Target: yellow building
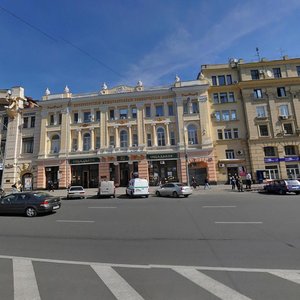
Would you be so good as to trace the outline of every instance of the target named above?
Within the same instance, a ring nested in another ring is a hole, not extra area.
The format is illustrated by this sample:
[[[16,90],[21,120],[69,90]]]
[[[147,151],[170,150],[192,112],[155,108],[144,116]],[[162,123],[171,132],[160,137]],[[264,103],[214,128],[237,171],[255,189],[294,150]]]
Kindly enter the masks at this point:
[[[41,108],[41,135],[38,158],[38,173],[37,188],[45,188],[48,181],[53,181],[59,187],[65,187],[71,184],[77,184],[86,187],[97,187],[99,180],[104,179],[114,180],[118,186],[126,186],[133,173],[138,172],[140,177],[149,179],[150,183],[154,185],[166,181],[178,181],[187,182],[187,177],[195,176],[202,183],[207,175],[211,181],[217,181],[214,158],[209,105],[207,94],[208,84],[207,80],[199,80],[184,82],[177,77],[175,82],[172,86],[146,89],[140,81],[135,87],[120,86],[109,89],[105,84],[99,92],[87,94],[72,94],[68,88],[61,94],[51,94],[48,89],[40,104]]]

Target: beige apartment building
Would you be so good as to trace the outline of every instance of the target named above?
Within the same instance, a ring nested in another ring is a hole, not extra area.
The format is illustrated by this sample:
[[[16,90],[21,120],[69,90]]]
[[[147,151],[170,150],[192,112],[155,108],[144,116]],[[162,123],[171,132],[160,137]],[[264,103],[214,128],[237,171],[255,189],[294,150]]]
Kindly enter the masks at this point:
[[[286,55],[283,59],[270,61],[263,59],[257,62],[247,63],[240,59],[231,59],[228,64],[208,65],[202,65],[201,72],[197,78],[206,78],[210,84],[208,91],[209,96],[212,122],[212,133],[217,165],[217,174],[218,182],[228,181],[229,176],[235,173],[244,176],[247,172],[251,173],[253,178],[260,182],[266,179],[291,178],[299,178],[300,129],[300,59],[289,59]]]

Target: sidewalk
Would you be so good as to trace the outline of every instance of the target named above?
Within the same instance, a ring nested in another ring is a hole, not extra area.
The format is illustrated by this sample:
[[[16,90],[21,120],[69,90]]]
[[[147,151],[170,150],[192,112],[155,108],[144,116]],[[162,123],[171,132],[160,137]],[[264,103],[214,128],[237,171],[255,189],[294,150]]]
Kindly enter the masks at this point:
[[[231,192],[232,190],[231,185],[220,184],[218,185],[210,185],[211,189],[208,189],[204,190],[204,186],[197,186],[197,188],[193,190],[193,194],[200,194],[204,192],[211,192],[209,191],[216,192]],[[54,192],[49,192],[50,194],[55,196],[66,197],[67,193],[67,189],[60,189],[58,190],[54,190]],[[85,189],[86,193],[88,197],[96,196],[97,194],[98,189],[96,188],[92,188],[88,189]],[[116,188],[116,194],[117,196],[121,195],[125,195],[126,189],[126,187],[120,187]],[[253,184],[252,187],[251,191],[253,192],[254,191],[255,192],[262,189],[263,188],[263,184]],[[154,186],[150,186],[149,189],[150,194],[155,194],[155,192],[158,187]]]

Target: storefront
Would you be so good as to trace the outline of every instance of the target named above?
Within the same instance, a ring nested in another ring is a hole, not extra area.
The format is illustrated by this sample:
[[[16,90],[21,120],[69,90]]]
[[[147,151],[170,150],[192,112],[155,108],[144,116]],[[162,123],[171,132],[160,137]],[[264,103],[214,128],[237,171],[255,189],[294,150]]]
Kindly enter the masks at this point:
[[[178,182],[178,173],[177,169],[178,153],[164,153],[162,154],[147,154],[148,165],[149,181],[150,185],[155,186],[161,183],[170,182]]]
[[[50,182],[53,184],[54,189],[57,189],[59,186],[59,166],[47,166],[46,168],[45,166],[46,182],[46,187],[49,181]]]
[[[99,177],[99,158],[94,158],[72,159],[69,160],[69,164],[71,165],[71,184],[74,185],[79,185],[84,187],[85,188],[96,188],[98,187]]]

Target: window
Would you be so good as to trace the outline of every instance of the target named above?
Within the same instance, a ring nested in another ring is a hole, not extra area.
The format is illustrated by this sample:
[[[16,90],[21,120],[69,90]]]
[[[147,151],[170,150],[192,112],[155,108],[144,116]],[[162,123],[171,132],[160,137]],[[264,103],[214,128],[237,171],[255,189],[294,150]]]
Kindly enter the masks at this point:
[[[226,76],[227,85],[231,85],[232,83],[232,77],[230,74]]]
[[[72,141],[72,151],[77,151],[78,149],[78,139],[77,138],[73,138]]]
[[[225,76],[223,75],[219,75],[218,78],[218,82],[220,86],[226,85],[225,78]]]
[[[235,102],[235,97],[233,92],[229,92],[228,95],[228,102]]]
[[[224,129],[224,139],[232,139],[232,133],[231,129]]]
[[[260,136],[269,136],[268,127],[267,125],[259,125],[259,130]]]
[[[88,123],[92,121],[92,119],[91,112],[84,112],[84,117],[83,115],[84,119],[84,123]]]
[[[264,147],[264,155],[267,156],[276,156],[276,148],[274,147]]]
[[[174,108],[173,104],[168,104],[168,115],[170,116],[174,116]]]
[[[278,168],[277,166],[267,166],[265,167],[266,173],[266,179],[279,179],[279,175]]]
[[[0,152],[3,156],[4,155],[6,146],[6,140],[1,140]]]
[[[62,114],[60,112],[59,116],[59,120],[58,124],[61,125],[62,123]]]
[[[192,113],[199,113],[199,109],[198,102],[192,102]]]
[[[35,127],[35,116],[32,116],[31,118],[31,122],[30,127],[33,128]]]
[[[110,136],[109,139],[109,146],[113,147],[115,144],[115,140],[114,136]]]
[[[258,80],[259,78],[259,71],[257,70],[251,70],[251,76],[252,80]]]
[[[228,110],[223,110],[222,113],[222,120],[225,121],[229,121],[230,119],[230,111]]]
[[[100,137],[101,136],[96,136],[96,149],[99,149],[101,145],[100,140],[101,142]]]
[[[235,157],[235,155],[234,150],[230,149],[231,150],[225,150],[226,159],[234,159]]]
[[[197,127],[194,125],[190,125],[187,127],[188,135],[188,143],[191,144],[198,144]]]
[[[293,134],[293,128],[291,123],[285,123],[284,125],[283,123],[284,133],[285,134]]]
[[[51,153],[58,153],[60,150],[60,137],[58,135],[54,135],[51,140]]]
[[[288,105],[280,105],[279,108],[279,115],[282,116],[289,116],[289,112]]]
[[[8,116],[4,116],[3,121],[3,130],[7,130],[8,124]]]
[[[237,120],[237,117],[236,110],[231,110],[231,120]]]
[[[259,119],[260,118],[266,117],[265,106],[257,106],[256,109],[256,115]]]
[[[135,147],[138,145],[138,135],[137,134],[133,134],[132,137],[132,146]]]
[[[290,155],[296,155],[296,151],[295,146],[289,145],[290,146],[286,146],[284,147],[285,153],[285,155],[289,156]]]
[[[282,77],[281,73],[281,69],[279,68],[273,68],[274,79],[275,78],[281,78]]]
[[[221,129],[218,129],[217,131],[218,139],[221,140],[223,139],[223,133]]]
[[[158,128],[157,131],[157,138],[158,146],[165,146],[165,132],[163,128]]]
[[[220,121],[221,119],[221,115],[220,111],[215,111],[214,115],[216,120],[216,121]]]
[[[77,112],[75,113],[74,113],[73,117],[75,125],[77,122],[78,124],[78,112]]]
[[[164,114],[163,105],[157,105],[156,108],[156,116],[159,117],[160,116],[164,116]]]
[[[128,117],[128,109],[124,108],[119,110],[120,119],[127,119]]]
[[[296,164],[294,165],[286,165],[287,175],[289,179],[295,179],[300,178],[300,174],[298,165]]]
[[[170,131],[170,143],[171,145],[175,145],[176,143],[175,136],[175,132],[174,131]]]
[[[238,139],[239,137],[239,132],[238,128],[234,128],[233,131],[233,137],[234,139]]]
[[[32,138],[23,138],[22,141],[22,151],[24,154],[27,153],[33,153],[34,140],[33,136]]]
[[[100,121],[101,116],[101,112],[100,111],[96,111],[96,121]]]
[[[152,146],[152,141],[151,134],[149,133],[147,133],[147,146],[150,147]]]
[[[260,89],[254,89],[254,93],[253,91],[254,97],[255,99],[259,99],[263,98],[262,90]]]
[[[54,125],[54,116],[52,113],[50,116],[50,125]]]
[[[227,103],[228,102],[227,93],[220,93],[220,102],[223,103]]]
[[[133,119],[136,119],[137,117],[137,108],[133,107],[131,110],[131,115]]]
[[[23,120],[23,128],[28,128],[28,124],[29,118],[28,117],[24,117]]]
[[[150,106],[146,106],[145,109],[145,113],[147,118],[150,118],[151,116],[151,107]]]
[[[114,109],[110,109],[109,114],[109,116],[110,120],[114,120],[115,118],[115,113]]]
[[[219,94],[218,93],[214,93],[213,96],[213,102],[217,104],[218,102],[219,104]]]
[[[91,147],[91,137],[90,133],[85,133],[83,136],[83,151],[89,151]]]
[[[298,77],[300,77],[300,66],[297,66],[296,68]]]
[[[285,87],[278,87],[277,90],[277,96],[280,97],[286,97],[286,92]]]
[[[216,76],[212,76],[212,84],[213,86],[217,86],[217,80]]]
[[[128,147],[128,134],[126,130],[122,130],[120,133],[120,147],[124,148]]]

